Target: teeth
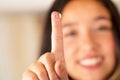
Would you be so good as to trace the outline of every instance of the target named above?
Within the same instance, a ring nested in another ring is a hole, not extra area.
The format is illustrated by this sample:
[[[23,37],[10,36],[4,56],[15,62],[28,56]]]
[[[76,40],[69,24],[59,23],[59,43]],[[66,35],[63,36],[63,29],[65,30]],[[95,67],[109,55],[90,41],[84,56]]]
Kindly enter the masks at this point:
[[[80,63],[81,64],[85,66],[90,66],[95,65],[101,62],[102,60],[103,59],[99,57],[97,58],[92,58],[81,60]]]

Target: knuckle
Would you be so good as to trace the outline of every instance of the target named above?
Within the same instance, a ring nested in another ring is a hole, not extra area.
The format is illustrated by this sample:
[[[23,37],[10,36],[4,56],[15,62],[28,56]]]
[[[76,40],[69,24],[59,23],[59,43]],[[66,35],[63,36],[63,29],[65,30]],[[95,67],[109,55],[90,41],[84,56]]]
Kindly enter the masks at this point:
[[[31,70],[37,70],[39,66],[40,68],[40,65],[36,62],[35,62],[31,64],[29,68]]]
[[[39,71],[43,69],[44,68],[42,63],[40,62],[36,62],[32,63],[32,64],[29,68],[30,70],[35,71]]]
[[[45,52],[44,58],[47,59],[51,57],[53,55],[51,53],[47,52],[46,54]]]
[[[22,80],[39,80],[35,73],[31,72],[33,71],[28,70],[24,72],[22,78]]]
[[[40,57],[39,61],[48,61],[53,58],[54,55],[52,53],[48,52],[46,53]]]
[[[35,76],[31,76],[30,75],[29,80],[37,80],[39,79]]]
[[[46,72],[44,69],[41,69],[38,73],[39,76],[42,76],[47,73]]]
[[[30,68],[29,69],[34,72],[35,72],[38,77],[41,77],[45,75],[46,73],[47,75],[47,72],[44,66],[41,62],[34,62]]]
[[[35,62],[34,62],[30,65],[33,66],[37,66],[41,65],[41,63]]]

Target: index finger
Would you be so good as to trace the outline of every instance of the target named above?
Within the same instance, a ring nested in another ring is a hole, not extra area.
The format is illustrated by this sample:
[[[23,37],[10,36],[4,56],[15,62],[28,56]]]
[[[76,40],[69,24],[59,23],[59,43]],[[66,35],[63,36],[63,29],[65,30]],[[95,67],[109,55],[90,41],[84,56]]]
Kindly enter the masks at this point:
[[[52,39],[52,52],[59,56],[60,57],[64,56],[63,55],[63,51],[64,53],[63,48],[63,35],[61,23],[61,18],[60,13],[59,13],[55,11],[51,13],[53,14],[51,16],[52,26],[52,37],[51,35]]]

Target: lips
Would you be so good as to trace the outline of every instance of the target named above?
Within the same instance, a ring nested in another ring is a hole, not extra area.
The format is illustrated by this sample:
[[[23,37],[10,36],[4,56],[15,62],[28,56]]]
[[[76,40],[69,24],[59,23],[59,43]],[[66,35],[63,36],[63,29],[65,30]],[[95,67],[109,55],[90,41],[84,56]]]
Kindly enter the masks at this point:
[[[101,62],[102,64],[103,58],[102,56],[98,56],[96,57],[87,57],[80,60],[79,63],[81,66],[88,68],[95,68],[99,66],[100,66]]]

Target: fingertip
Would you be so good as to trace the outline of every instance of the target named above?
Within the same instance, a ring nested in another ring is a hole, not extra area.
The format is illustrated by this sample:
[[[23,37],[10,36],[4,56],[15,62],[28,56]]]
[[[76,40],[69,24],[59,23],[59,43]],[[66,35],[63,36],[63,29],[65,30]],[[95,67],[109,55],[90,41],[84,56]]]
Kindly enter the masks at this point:
[[[53,19],[54,18],[57,19],[61,18],[61,13],[60,13],[57,11],[53,11],[51,15]]]
[[[60,12],[59,15],[60,19],[62,16]]]

